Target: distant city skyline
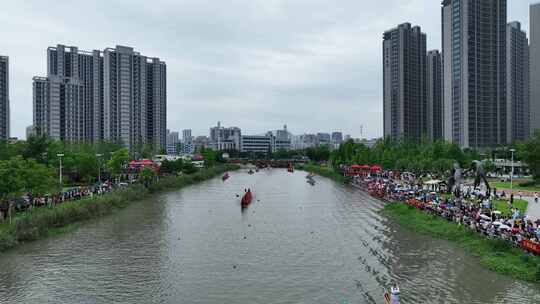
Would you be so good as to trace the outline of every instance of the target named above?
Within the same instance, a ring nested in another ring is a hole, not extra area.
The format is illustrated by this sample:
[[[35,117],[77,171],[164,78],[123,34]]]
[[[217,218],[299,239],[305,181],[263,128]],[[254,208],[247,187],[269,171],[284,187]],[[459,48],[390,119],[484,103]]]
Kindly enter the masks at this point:
[[[168,128],[172,130],[192,129],[195,135],[208,134],[208,128],[220,120],[228,125],[240,125],[246,134],[260,134],[286,123],[293,134],[338,130],[359,138],[362,124],[364,138],[383,136],[382,107],[382,77],[381,32],[405,22],[420,26],[427,35],[427,49],[441,49],[441,2],[432,0],[414,1],[387,0],[377,2],[345,0],[338,3],[304,0],[277,2],[246,0],[227,5],[217,5],[212,1],[192,1],[179,3],[155,1],[149,4],[143,1],[134,1],[130,6],[114,1],[93,1],[81,15],[78,3],[53,3],[46,1],[9,2],[4,4],[0,16],[0,24],[4,31],[0,54],[10,56],[10,82],[11,136],[25,138],[26,127],[32,124],[32,76],[46,74],[46,48],[55,44],[76,45],[83,49],[129,45],[140,51],[160,58],[168,63]],[[529,5],[538,0],[508,1],[508,21],[519,21],[529,36]],[[247,12],[252,18],[244,18]],[[211,14],[212,22],[206,21]]]

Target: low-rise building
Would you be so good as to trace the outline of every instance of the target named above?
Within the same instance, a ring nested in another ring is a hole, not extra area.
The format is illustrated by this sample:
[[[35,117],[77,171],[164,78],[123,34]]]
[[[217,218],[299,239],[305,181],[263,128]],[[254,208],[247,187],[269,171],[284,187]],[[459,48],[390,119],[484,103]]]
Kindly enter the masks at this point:
[[[206,136],[198,136],[194,138],[192,144],[192,149],[195,151],[199,151],[202,149],[204,149],[209,148],[210,144],[210,139]]]
[[[317,144],[320,145],[329,145],[331,142],[331,135],[328,133],[317,133]]]
[[[242,136],[241,145],[241,152],[246,153],[272,153],[276,151],[275,146],[275,138],[271,132],[269,132],[265,135],[258,135]]]
[[[292,145],[291,140],[291,135],[287,130],[287,125],[284,125],[284,128],[281,130],[277,130],[274,132],[272,132],[275,137],[275,150],[283,150],[287,151],[291,150]]]
[[[241,151],[241,129],[237,127],[222,127],[220,122],[218,122],[217,126],[210,129],[210,148],[217,151],[222,151],[226,150],[235,151]]]
[[[343,141],[343,134],[340,132],[333,132],[331,136],[332,143],[340,145]]]

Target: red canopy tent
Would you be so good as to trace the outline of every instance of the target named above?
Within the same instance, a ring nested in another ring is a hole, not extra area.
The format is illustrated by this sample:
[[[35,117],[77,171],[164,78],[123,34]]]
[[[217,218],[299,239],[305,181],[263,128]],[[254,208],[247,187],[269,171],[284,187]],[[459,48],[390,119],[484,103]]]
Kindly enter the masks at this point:
[[[377,165],[374,165],[369,169],[373,172],[378,172],[382,171],[382,168],[381,167]]]
[[[205,158],[201,155],[195,155],[192,157],[192,161],[203,161],[204,159]]]
[[[368,165],[363,165],[353,164],[355,165],[351,165],[346,171],[348,176],[357,175],[365,175],[369,174],[370,168],[372,168]]]
[[[129,169],[134,171],[138,171],[142,169],[147,167],[156,170],[154,171],[158,171],[159,169],[159,167],[154,161],[146,159],[145,159],[137,161],[137,160],[130,161],[128,164]]]

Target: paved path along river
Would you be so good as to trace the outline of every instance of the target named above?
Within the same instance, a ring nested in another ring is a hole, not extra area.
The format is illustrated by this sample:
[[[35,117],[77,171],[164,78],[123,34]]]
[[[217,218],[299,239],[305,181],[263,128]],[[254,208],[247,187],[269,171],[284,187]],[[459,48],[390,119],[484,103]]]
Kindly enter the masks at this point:
[[[533,220],[537,220],[540,219],[540,202],[535,202],[535,198],[533,197],[525,197],[522,199],[526,199],[528,202],[528,207],[526,213],[527,217],[528,217]]]
[[[540,303],[540,286],[517,281],[482,268],[477,261],[452,244],[402,230],[396,224],[378,213],[383,204],[360,191],[316,176],[317,184],[313,187],[306,183],[304,172],[288,173],[283,170],[268,170],[251,175],[236,171],[227,182],[216,179],[140,202],[111,216],[85,223],[73,232],[28,244],[0,255],[0,303],[42,304],[47,303],[183,303],[226,304],[381,303],[384,290],[393,281],[399,282],[403,292],[403,303]],[[256,200],[243,213],[240,209],[238,194],[248,187],[254,190]]]

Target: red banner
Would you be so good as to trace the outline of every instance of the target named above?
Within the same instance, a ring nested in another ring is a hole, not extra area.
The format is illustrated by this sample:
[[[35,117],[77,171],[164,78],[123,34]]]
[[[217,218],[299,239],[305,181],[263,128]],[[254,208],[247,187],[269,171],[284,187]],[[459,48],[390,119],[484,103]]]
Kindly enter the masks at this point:
[[[540,254],[540,243],[538,243],[528,240],[523,240],[521,246],[522,244],[523,249],[532,252],[536,254]]]

